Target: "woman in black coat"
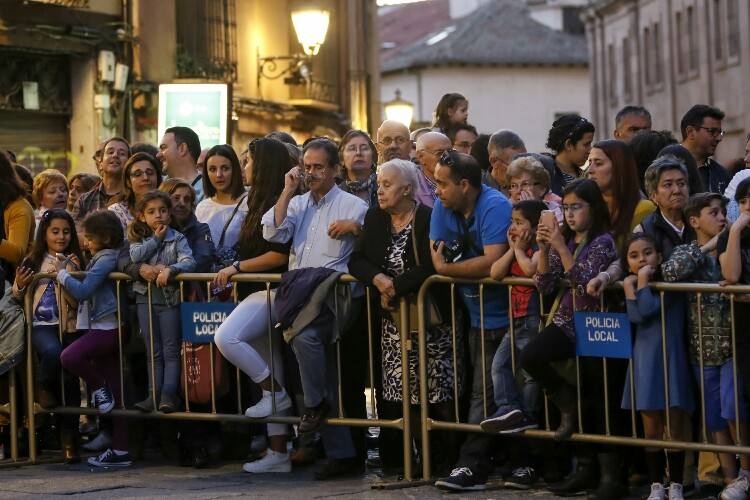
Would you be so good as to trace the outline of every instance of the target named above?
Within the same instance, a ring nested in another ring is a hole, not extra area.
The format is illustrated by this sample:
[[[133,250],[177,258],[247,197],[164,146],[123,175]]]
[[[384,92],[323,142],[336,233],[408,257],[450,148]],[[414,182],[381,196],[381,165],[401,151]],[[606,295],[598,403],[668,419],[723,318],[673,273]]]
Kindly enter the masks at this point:
[[[374,329],[379,330],[380,346],[380,380],[376,380],[379,418],[400,418],[402,405],[401,362],[400,338],[397,318],[400,298],[410,296],[413,300],[426,278],[435,273],[430,256],[429,233],[431,209],[414,201],[418,184],[416,167],[410,161],[392,160],[378,167],[378,207],[373,207],[367,212],[364,225],[349,263],[349,272],[364,283],[377,289],[379,320]],[[454,381],[452,335],[449,323],[427,328],[427,350],[428,400],[435,418],[450,419],[454,396]],[[384,468],[396,468],[402,466],[401,432],[382,429],[380,443],[380,454]],[[409,363],[410,399],[414,409],[419,402],[418,363],[416,347],[410,351]],[[449,295],[434,285],[430,293],[440,311],[450,311]],[[443,446],[436,446],[436,453],[444,452],[449,453],[457,448],[441,440]],[[453,458],[442,455],[436,461],[449,461]],[[416,332],[410,332],[415,347],[417,338]],[[451,323],[447,314],[444,322]]]

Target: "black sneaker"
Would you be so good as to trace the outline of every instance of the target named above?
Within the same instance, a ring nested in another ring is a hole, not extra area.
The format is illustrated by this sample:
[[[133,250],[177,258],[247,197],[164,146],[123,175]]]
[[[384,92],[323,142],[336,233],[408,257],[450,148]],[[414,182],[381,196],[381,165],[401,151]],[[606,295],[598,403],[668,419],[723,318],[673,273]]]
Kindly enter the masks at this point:
[[[510,488],[524,490],[530,489],[538,480],[537,472],[531,467],[519,467],[513,471],[512,475],[508,479],[504,481],[504,486]]]
[[[120,451],[109,448],[97,457],[92,457],[88,459],[88,464],[98,467],[126,467],[131,465],[132,463],[131,457],[127,451]]]
[[[449,477],[439,480],[434,483],[437,488],[450,491],[476,491],[485,490],[487,486],[485,478],[479,478],[473,474],[470,468],[466,467],[458,467],[453,469]]]
[[[98,409],[100,413],[105,414],[109,412],[114,408],[115,404],[114,398],[111,392],[108,387],[104,386],[99,389],[94,391],[92,395],[92,399],[95,407]]]
[[[515,424],[506,428],[506,429],[499,431],[500,435],[518,433],[531,429],[535,429],[538,428],[538,424],[535,421],[523,414],[523,416],[521,420]]]
[[[484,432],[493,433],[498,433],[507,428],[514,425],[523,419],[523,412],[519,409],[514,409],[499,415],[494,416],[481,422],[480,426]]]

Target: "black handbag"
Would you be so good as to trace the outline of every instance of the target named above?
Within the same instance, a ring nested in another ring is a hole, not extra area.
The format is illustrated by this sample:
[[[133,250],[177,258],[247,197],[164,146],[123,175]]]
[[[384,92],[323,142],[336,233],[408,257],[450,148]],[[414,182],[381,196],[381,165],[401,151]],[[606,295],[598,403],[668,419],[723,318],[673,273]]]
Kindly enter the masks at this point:
[[[240,206],[246,198],[247,195],[243,195],[236,205],[230,217],[224,225],[220,238],[215,250],[215,262],[212,267],[212,272],[217,272],[224,268],[231,266],[238,258],[238,254],[236,246],[224,246],[225,235],[228,228],[239,209]]]

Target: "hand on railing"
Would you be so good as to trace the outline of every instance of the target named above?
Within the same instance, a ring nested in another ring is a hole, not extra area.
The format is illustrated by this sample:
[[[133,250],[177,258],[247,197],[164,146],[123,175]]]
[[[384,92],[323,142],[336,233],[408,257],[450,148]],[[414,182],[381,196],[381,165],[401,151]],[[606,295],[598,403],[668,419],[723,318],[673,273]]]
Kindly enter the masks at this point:
[[[156,265],[142,264],[139,272],[141,277],[148,282],[154,282],[164,267],[163,265]]]
[[[224,289],[228,283],[231,277],[240,272],[233,266],[229,266],[220,270],[216,275],[212,283],[212,287],[218,289]]]

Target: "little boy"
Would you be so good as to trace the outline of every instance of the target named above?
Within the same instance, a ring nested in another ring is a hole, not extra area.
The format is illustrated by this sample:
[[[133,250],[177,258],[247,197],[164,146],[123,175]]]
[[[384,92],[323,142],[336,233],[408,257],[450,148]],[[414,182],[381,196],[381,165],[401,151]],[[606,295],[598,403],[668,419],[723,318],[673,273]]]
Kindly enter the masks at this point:
[[[698,302],[699,293],[688,293],[689,311],[688,334],[691,360],[697,383],[703,380],[704,392],[703,409],[706,421],[706,428],[715,443],[727,445],[736,444],[736,421],[732,351],[730,304],[728,295],[716,293],[702,293]],[[697,241],[676,247],[670,257],[661,267],[664,280],[670,282],[684,281],[703,283],[717,283],[722,281],[722,272],[717,255],[717,242],[726,225],[726,199],[716,193],[701,193],[691,196],[684,211],[686,220],[696,233]],[[721,499],[747,499],[750,459],[747,455],[740,455],[741,470],[738,477],[734,454],[720,453],[719,458],[727,487],[722,492]],[[744,398],[739,402],[741,434],[744,441],[746,434]],[[702,359],[703,371],[699,368]]]

